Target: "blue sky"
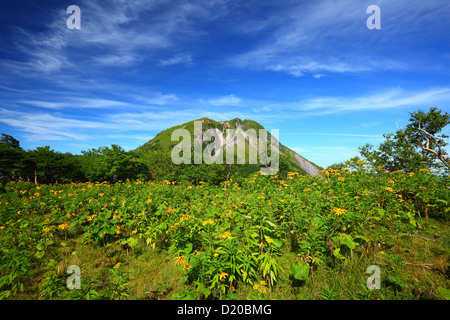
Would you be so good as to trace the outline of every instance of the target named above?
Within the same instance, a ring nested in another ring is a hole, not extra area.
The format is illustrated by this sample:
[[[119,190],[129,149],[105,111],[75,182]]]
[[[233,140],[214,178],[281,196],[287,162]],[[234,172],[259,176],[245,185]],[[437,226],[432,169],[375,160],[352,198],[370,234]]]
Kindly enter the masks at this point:
[[[267,129],[279,129],[280,142],[312,161],[324,167],[357,155],[359,146],[369,143],[376,146],[383,141],[382,134],[394,132],[408,123],[409,112],[437,107],[446,112],[450,110],[450,1],[446,0],[382,0],[252,1],[203,0],[193,1],[92,1],[26,1],[0,2],[0,132],[14,136],[26,150],[49,144],[54,150],[79,154],[81,150],[117,144],[128,150],[136,148],[169,127],[203,117],[209,117],[218,121],[238,118],[258,121]],[[81,29],[68,29],[66,8],[77,4],[81,9]],[[381,29],[367,29],[366,20],[371,16],[366,11],[371,4],[381,8]]]

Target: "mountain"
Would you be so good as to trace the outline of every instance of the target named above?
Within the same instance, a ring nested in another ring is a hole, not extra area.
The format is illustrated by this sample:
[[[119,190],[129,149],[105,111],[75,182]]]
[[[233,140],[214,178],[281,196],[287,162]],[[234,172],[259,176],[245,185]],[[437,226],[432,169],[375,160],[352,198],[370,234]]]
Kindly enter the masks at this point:
[[[202,151],[208,148],[213,149],[214,143],[226,150],[234,145],[234,150],[235,160],[231,163],[238,164],[239,146],[245,145],[245,164],[239,164],[236,169],[238,174],[245,175],[272,166],[271,162],[264,166],[259,156],[257,164],[249,164],[249,156],[257,154],[259,149],[262,145],[261,140],[260,130],[264,130],[267,136],[267,156],[270,160],[273,154],[271,144],[272,134],[256,121],[250,120],[242,120],[238,118],[227,121],[217,121],[207,118],[200,118],[162,131],[149,141],[135,150],[142,155],[153,156],[153,162],[156,159],[166,159],[171,156],[173,148],[180,148],[181,142],[187,143],[186,151],[192,155],[189,163],[194,163],[194,156],[202,157]],[[278,142],[279,160],[279,170],[286,172],[299,172],[300,174],[317,175],[322,168],[314,164],[282,144],[275,140],[274,148]],[[189,133],[190,140],[186,141],[182,138],[172,140],[172,135],[176,129],[184,129],[188,131],[179,130],[176,132]],[[221,162],[227,166],[226,153],[218,154],[211,152],[211,159],[221,159]],[[208,131],[214,133],[215,139],[208,139],[206,133],[208,129],[213,129]],[[195,135],[201,127],[203,135]],[[234,133],[236,140],[232,139],[231,133]],[[206,162],[204,155],[203,157],[204,162]]]

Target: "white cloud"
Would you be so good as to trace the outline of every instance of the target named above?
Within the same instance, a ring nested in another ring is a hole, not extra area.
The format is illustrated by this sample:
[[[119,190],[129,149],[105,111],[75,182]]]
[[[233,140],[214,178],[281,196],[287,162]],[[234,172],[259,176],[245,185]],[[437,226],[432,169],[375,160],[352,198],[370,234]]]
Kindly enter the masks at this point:
[[[192,59],[191,55],[187,54],[179,54],[169,59],[161,60],[159,61],[159,65],[163,67],[166,66],[170,66],[180,64],[188,64],[188,65],[192,63]]]
[[[229,95],[219,97],[211,99],[205,100],[201,100],[201,102],[214,106],[237,106],[241,105],[242,101],[242,99],[238,97],[233,94],[229,94]]]
[[[396,88],[397,89],[384,89],[383,91],[362,96],[344,97],[318,97],[304,100],[293,105],[293,108],[298,110],[309,111],[317,115],[324,114],[329,114],[343,112],[367,110],[376,110],[389,109],[403,107],[420,107],[437,103],[446,103],[450,98],[450,88],[432,88],[419,91],[408,91]]]
[[[449,25],[448,20],[443,18],[450,12],[450,4],[439,0],[433,0],[411,4],[410,1],[404,0],[393,1],[381,0],[377,3],[382,9],[382,29],[372,33],[366,26],[366,19],[370,16],[365,12],[370,3],[351,0],[336,1],[332,0],[288,2],[284,10],[275,11],[270,17],[272,31],[267,31],[258,43],[249,50],[230,58],[230,64],[240,68],[283,72],[296,77],[312,74],[341,73],[356,73],[372,71],[399,70],[412,69],[420,63],[422,68],[431,68],[432,61],[413,60],[405,55],[399,57],[386,50],[386,48],[396,48],[400,45],[404,47],[410,44],[415,45],[417,41],[417,29],[432,36],[439,30],[444,30],[442,23]]]

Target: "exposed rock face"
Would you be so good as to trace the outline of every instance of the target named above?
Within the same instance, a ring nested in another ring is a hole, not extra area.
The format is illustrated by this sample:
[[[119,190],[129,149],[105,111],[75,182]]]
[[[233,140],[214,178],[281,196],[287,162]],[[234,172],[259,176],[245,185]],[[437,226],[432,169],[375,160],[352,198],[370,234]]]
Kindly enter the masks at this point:
[[[296,154],[295,157],[300,164],[303,169],[309,174],[311,175],[315,175],[319,174],[319,169],[314,166],[309,162],[300,156]]]
[[[224,151],[236,145],[235,154],[238,160],[238,164],[250,163],[248,159],[256,157],[259,152],[259,130],[266,130],[267,136],[268,150],[278,153],[283,159],[284,163],[289,165],[289,170],[293,171],[297,171],[302,174],[317,175],[322,168],[317,166],[282,144],[278,143],[271,145],[272,134],[265,129],[262,125],[254,121],[246,119],[244,120],[237,118],[227,121],[217,121],[207,118],[201,118],[168,129],[161,132],[137,150],[145,152],[154,152],[166,154],[171,154],[173,148],[175,148],[179,141],[171,141],[172,132],[178,128],[184,128],[193,134],[192,139],[193,144],[199,143],[203,146],[208,145],[213,141],[219,145]],[[195,127],[197,121],[202,123],[200,131],[204,134],[197,134]],[[212,155],[213,160],[217,156],[221,156],[220,153]],[[204,133],[209,129],[211,129],[208,135]],[[195,151],[193,145],[190,150]],[[241,155],[245,154],[244,158]],[[239,161],[241,159],[245,161]]]

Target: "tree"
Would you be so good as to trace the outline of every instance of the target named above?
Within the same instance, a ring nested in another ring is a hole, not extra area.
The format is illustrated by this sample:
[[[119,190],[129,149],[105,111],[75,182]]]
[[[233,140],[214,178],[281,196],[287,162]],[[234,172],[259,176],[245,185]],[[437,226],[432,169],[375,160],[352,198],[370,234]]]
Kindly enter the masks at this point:
[[[28,173],[33,172],[35,173],[35,182],[47,184],[58,183],[64,183],[83,180],[83,176],[80,165],[76,158],[71,153],[62,153],[51,150],[49,146],[42,146],[28,152],[25,159],[27,164],[26,168]]]
[[[83,169],[86,175],[87,180],[92,181],[106,181],[115,182],[119,180],[134,179],[147,179],[150,175],[147,167],[141,159],[140,159],[138,154],[132,151],[126,151],[119,146],[114,144],[110,147],[100,147],[96,149],[92,149],[87,151],[82,151],[83,156],[81,160]]]
[[[433,108],[426,114],[422,110],[412,114],[411,120],[413,121],[409,129],[414,142],[416,144],[421,148],[423,152],[427,153],[441,161],[446,166],[450,168],[450,162],[447,153],[443,148],[448,144],[443,140],[446,138],[450,138],[446,135],[437,135],[446,125],[450,123],[450,116],[446,113],[442,115],[440,110]]]
[[[22,178],[21,170],[23,169],[22,163],[25,153],[25,152],[20,146],[20,142],[11,136],[2,133],[2,136],[0,140],[0,178],[5,178],[9,180],[18,180]]]
[[[386,139],[379,147],[378,150],[373,149],[373,145],[367,144],[359,149],[363,158],[375,167],[380,166],[389,171],[393,171],[402,169],[408,172],[414,171],[424,166],[431,168],[441,168],[436,160],[438,159],[448,166],[448,159],[447,154],[443,148],[447,143],[443,140],[449,137],[443,134],[438,135],[446,125],[450,123],[448,113],[443,114],[436,108],[431,108],[427,114],[422,111],[410,112],[411,117],[407,126],[403,129],[397,130],[395,134],[383,134]]]

